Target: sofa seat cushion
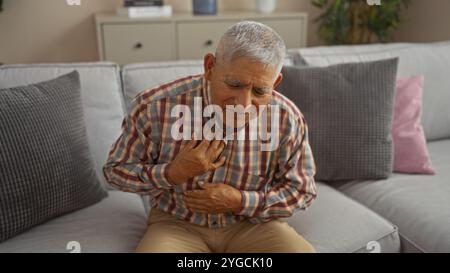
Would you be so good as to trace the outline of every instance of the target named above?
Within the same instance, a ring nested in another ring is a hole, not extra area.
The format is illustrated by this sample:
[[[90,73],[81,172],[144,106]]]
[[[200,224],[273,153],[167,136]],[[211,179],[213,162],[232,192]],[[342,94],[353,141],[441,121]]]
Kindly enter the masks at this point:
[[[329,186],[323,183],[317,182],[318,198],[308,210],[297,213],[287,220],[292,227],[315,247],[318,252],[328,253],[372,252],[371,246],[375,242],[379,243],[379,250],[384,253],[400,252],[400,241],[396,227],[377,214],[347,197],[343,194]]]
[[[387,180],[375,181],[355,181],[344,183],[332,184],[350,197],[365,205],[398,226],[404,252],[450,252],[450,140],[435,141],[428,144],[431,157],[437,174],[433,176],[425,175],[409,175],[395,174]]]
[[[75,241],[80,243],[82,252],[131,252],[136,248],[146,229],[146,216],[139,196],[132,194],[114,191],[110,191],[109,197],[96,205],[56,219],[0,244],[0,252],[70,252],[66,249],[68,242]],[[367,245],[374,241],[379,243],[381,252],[400,252],[400,242],[396,227],[372,211],[347,197],[342,193],[323,183],[316,183],[319,194],[318,198],[307,211],[300,212],[285,220],[313,245],[318,252],[326,253],[335,252],[370,252]]]
[[[78,71],[80,75],[82,102],[87,132],[89,147],[92,154],[97,175],[106,186],[103,176],[102,169],[111,146],[120,134],[122,121],[124,114],[124,107],[119,72],[119,68],[116,64],[105,62],[107,63],[86,63],[64,64],[36,64],[10,65],[0,66],[0,89],[26,85],[48,80],[68,73],[74,70]]]
[[[68,242],[78,241],[81,247],[81,252],[110,252],[114,253],[121,252],[132,252],[136,248],[146,229],[147,224],[147,219],[141,199],[138,195],[114,191],[109,191],[109,197],[94,205],[70,214],[55,219],[38,226],[22,234],[8,240],[0,244],[0,253],[25,253],[29,252],[34,253],[44,252],[59,253],[67,253],[72,251],[67,250]]]

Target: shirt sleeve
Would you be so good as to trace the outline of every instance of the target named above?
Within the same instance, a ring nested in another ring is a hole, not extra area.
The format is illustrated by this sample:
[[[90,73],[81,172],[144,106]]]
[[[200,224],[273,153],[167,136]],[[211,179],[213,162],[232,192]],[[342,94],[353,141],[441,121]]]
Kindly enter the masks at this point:
[[[278,160],[279,168],[274,177],[275,182],[272,187],[265,191],[241,191],[242,200],[241,209],[237,214],[246,216],[251,218],[252,222],[267,222],[274,218],[290,217],[298,210],[307,209],[316,198],[317,195],[314,177],[316,169],[311,149],[308,140],[308,128],[305,120],[302,116],[294,128],[292,128],[291,133],[286,142],[279,145],[280,155]]]
[[[135,193],[143,195],[151,195],[155,197],[160,194],[162,190],[173,189],[173,185],[168,180],[167,176],[168,164],[156,164],[158,146],[151,140],[157,135],[156,128],[152,128],[152,121],[150,110],[151,106],[134,100],[132,110],[123,120],[121,134],[112,147],[106,163],[103,168],[103,174],[110,185],[122,191]],[[154,125],[153,127],[159,127]]]

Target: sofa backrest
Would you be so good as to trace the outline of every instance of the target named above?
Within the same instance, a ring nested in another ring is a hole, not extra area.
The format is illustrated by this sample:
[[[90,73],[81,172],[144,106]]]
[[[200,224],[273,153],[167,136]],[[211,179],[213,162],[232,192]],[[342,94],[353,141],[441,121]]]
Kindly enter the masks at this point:
[[[11,65],[0,66],[0,88],[6,88],[34,83],[51,79],[74,70],[78,70],[81,78],[82,92],[86,123],[90,147],[100,179],[104,180],[101,169],[106,160],[110,147],[120,134],[120,129],[124,114],[128,110],[131,100],[140,92],[183,76],[203,73],[203,60],[195,61],[180,61],[133,64],[124,66],[120,74],[120,69],[116,64],[107,62],[91,63]],[[423,126],[428,140],[450,138],[450,79],[448,75],[450,70],[450,42],[428,44],[396,44],[353,46],[320,47],[290,50],[284,65],[300,65],[299,53],[311,66],[324,66],[338,63],[368,61],[396,57],[400,57],[399,76],[416,75],[421,74],[425,75],[424,105]]]
[[[197,60],[199,61],[181,61],[159,62],[133,64],[125,65],[122,70],[121,76],[122,78],[124,98],[127,109],[130,110],[131,101],[139,92],[156,87],[160,85],[184,76],[203,73],[203,61]]]
[[[110,63],[79,63],[77,64],[47,64],[25,65],[12,65],[0,66],[0,88],[7,88],[35,83],[48,80],[70,72],[76,69],[80,74],[84,112],[87,129],[87,134],[91,152],[94,159],[95,167],[100,180],[106,185],[102,172],[103,165],[106,161],[108,153],[112,144],[120,134],[121,123],[124,115],[124,105],[119,74],[119,68],[116,64]]]
[[[409,44],[405,43],[383,44],[352,46],[335,46],[298,49],[289,50],[291,54],[298,55],[295,59],[299,60],[303,59],[309,66],[326,66],[339,63],[357,62],[370,61],[398,57],[400,58],[398,76],[425,75],[425,81],[423,99],[423,126],[428,141],[440,139],[450,138],[450,41],[444,42],[424,44]]]
[[[176,79],[182,77],[191,75],[204,73],[203,64],[203,60],[186,60],[184,61],[152,62],[148,63],[141,63],[125,65],[122,70],[121,77],[122,77],[123,89],[127,109],[129,110],[131,100],[140,92],[149,89]],[[293,56],[295,55],[287,54],[284,60],[284,65],[293,65],[295,61]]]

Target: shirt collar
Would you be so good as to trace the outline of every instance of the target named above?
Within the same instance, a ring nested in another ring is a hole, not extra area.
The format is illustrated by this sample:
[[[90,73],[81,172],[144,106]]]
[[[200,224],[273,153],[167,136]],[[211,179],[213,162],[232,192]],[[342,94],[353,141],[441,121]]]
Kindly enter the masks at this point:
[[[209,81],[206,80],[205,76],[203,76],[202,89],[202,94],[204,106],[207,106],[211,104],[211,97],[210,90]]]
[[[210,83],[206,79],[204,75],[203,78],[202,89],[203,105],[205,107],[212,104],[211,95]],[[226,146],[228,144],[228,142],[225,138],[222,140]]]

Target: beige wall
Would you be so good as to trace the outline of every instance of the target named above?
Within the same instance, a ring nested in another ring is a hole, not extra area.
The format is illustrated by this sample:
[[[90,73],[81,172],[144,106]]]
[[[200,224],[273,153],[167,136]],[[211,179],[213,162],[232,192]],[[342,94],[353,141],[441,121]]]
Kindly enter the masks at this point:
[[[4,12],[0,14],[0,62],[7,63],[74,62],[98,60],[95,29],[93,14],[100,12],[113,12],[122,0],[82,0],[82,7],[70,7],[65,4],[65,0],[4,0]],[[413,0],[415,3],[407,13],[409,20],[396,33],[395,37],[396,41],[430,41],[450,39],[450,0]],[[318,10],[310,5],[310,0],[279,0],[278,11],[304,11],[309,13],[311,21],[317,16]],[[243,10],[253,10],[256,2],[252,0],[219,0],[219,7],[220,11]],[[175,12],[191,12],[191,0],[166,0],[167,4],[173,5]],[[310,46],[319,45],[320,41],[315,33],[315,25],[310,22],[308,44]]]
[[[430,42],[435,41],[450,40],[450,0],[413,0],[413,5],[405,13],[406,20],[395,33],[395,41],[416,42]]]

